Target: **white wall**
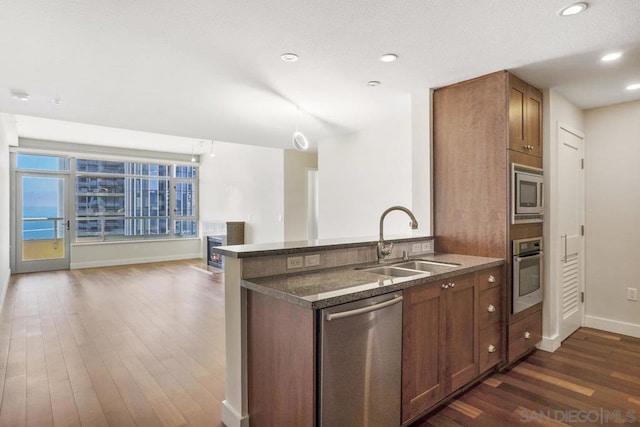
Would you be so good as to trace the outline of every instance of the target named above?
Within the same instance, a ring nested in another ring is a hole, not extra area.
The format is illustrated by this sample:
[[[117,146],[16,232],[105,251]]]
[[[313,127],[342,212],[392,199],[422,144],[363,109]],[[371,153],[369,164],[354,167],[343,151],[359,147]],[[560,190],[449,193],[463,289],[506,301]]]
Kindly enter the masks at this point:
[[[95,244],[85,243],[71,245],[70,256],[70,268],[75,269],[134,264],[200,258],[202,257],[201,238],[182,238],[178,239],[151,241],[112,242]]]
[[[9,145],[17,145],[17,136],[15,132],[15,124],[11,117],[5,114],[0,114],[0,311],[4,301],[11,272],[10,267],[10,174]]]
[[[214,146],[215,157],[212,158],[205,154],[201,156],[200,181],[200,222],[219,221],[245,221],[245,243],[260,243],[282,241],[284,237],[283,217],[284,213],[284,161],[283,150],[229,143],[216,142]]]
[[[545,218],[544,227],[545,263],[544,268],[545,282],[543,312],[543,340],[541,348],[548,351],[553,351],[559,347],[559,327],[561,319],[561,285],[559,279],[561,252],[561,242],[559,238],[558,213],[556,209],[558,197],[557,187],[558,171],[557,155],[558,151],[558,125],[562,124],[584,133],[584,112],[553,90],[544,90],[543,96],[544,102],[544,135],[543,168],[545,172]]]
[[[602,329],[640,337],[640,302],[626,301],[627,287],[640,288],[640,225],[640,101],[585,111],[587,140],[586,145],[586,264],[587,308],[586,325]]]
[[[310,153],[300,152],[293,150],[284,150],[284,237],[285,241],[289,241],[308,240],[307,216],[308,212],[308,170],[318,168],[318,158],[317,153]]]
[[[432,206],[432,150],[431,141],[432,117],[431,113],[432,103],[432,90],[412,94],[412,151],[411,155],[412,167],[412,210],[420,224],[420,230],[428,234],[432,234],[433,227]]]
[[[319,174],[319,238],[377,236],[380,214],[387,208],[393,205],[401,205],[412,208],[412,131],[411,98],[407,97],[406,108],[392,116],[380,121],[377,125],[353,134],[320,141],[318,154]],[[385,221],[385,235],[409,232],[408,218],[403,212],[392,212]]]

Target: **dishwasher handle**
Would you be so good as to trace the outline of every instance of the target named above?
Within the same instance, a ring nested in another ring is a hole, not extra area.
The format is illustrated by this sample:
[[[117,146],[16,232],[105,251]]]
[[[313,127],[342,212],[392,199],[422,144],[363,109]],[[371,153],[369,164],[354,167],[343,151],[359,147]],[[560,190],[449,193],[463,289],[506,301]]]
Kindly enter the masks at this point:
[[[335,320],[355,316],[361,314],[370,312],[374,311],[393,305],[397,304],[403,300],[403,296],[399,296],[387,301],[373,305],[357,309],[342,312],[332,313],[327,313],[325,317],[327,321]]]

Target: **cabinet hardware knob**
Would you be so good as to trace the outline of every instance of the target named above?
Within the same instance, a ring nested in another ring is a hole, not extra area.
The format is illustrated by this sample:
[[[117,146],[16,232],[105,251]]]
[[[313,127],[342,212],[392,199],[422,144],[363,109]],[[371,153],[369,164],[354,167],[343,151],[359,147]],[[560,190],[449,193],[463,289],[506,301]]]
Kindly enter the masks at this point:
[[[448,289],[449,285],[447,284],[443,284],[441,285],[442,289]]]
[[[490,304],[487,309],[488,311],[488,312],[492,313],[496,311],[496,308],[492,305]]]
[[[489,345],[487,351],[489,352],[487,353],[492,353],[496,352],[496,347],[492,345]]]
[[[491,283],[495,283],[495,277],[492,275],[491,274],[488,278],[488,282]]]
[[[529,332],[525,332],[524,337],[526,339],[530,339],[531,337],[531,333]]]
[[[454,288],[455,287],[455,283],[450,283],[449,286],[450,288]]]

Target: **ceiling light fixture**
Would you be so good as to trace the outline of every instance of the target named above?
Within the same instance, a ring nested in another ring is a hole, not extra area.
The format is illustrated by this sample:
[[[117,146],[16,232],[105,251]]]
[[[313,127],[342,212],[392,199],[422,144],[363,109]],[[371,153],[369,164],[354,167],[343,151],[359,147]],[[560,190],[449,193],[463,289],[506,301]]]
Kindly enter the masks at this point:
[[[62,99],[58,97],[57,97],[53,99],[52,98],[53,103],[57,105],[60,105],[62,103]]]
[[[299,126],[299,121],[300,111],[298,106],[297,111],[296,128],[292,136],[292,140],[294,147],[297,151],[305,151],[309,148],[309,143],[306,137],[303,133],[298,130]]]
[[[601,61],[606,62],[608,62],[616,60],[622,57],[622,52],[613,52],[602,56]]]
[[[281,55],[281,59],[285,62],[296,62],[298,59],[298,55],[294,53],[285,53]]]
[[[367,85],[370,87],[375,87],[380,85],[382,83],[379,81],[372,80],[372,81],[367,82]]]
[[[398,59],[398,55],[392,53],[388,53],[381,56],[379,59],[381,62],[385,62],[388,63],[396,61]]]
[[[586,3],[581,2],[579,3],[575,3],[560,10],[559,13],[560,16],[570,16],[578,14],[584,11],[588,8],[588,4]]]
[[[632,90],[636,90],[640,89],[640,83],[633,83],[635,84],[628,85],[626,88],[626,89],[631,91]]]
[[[11,92],[12,98],[25,102],[29,101],[30,97],[30,96],[27,92],[23,91],[12,90]]]

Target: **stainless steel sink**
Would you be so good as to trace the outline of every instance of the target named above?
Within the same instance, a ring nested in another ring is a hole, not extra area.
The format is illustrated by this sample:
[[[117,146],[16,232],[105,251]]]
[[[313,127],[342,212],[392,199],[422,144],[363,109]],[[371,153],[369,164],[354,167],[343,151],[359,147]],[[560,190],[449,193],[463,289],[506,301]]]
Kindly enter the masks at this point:
[[[417,260],[398,263],[393,265],[393,267],[403,268],[422,271],[423,272],[440,272],[460,266],[461,265],[456,263],[442,262],[433,261]]]
[[[404,268],[400,268],[393,266],[383,266],[379,267],[373,267],[360,270],[376,274],[388,276],[393,277],[406,277],[415,276],[419,275],[424,274],[424,271],[420,271]]]

